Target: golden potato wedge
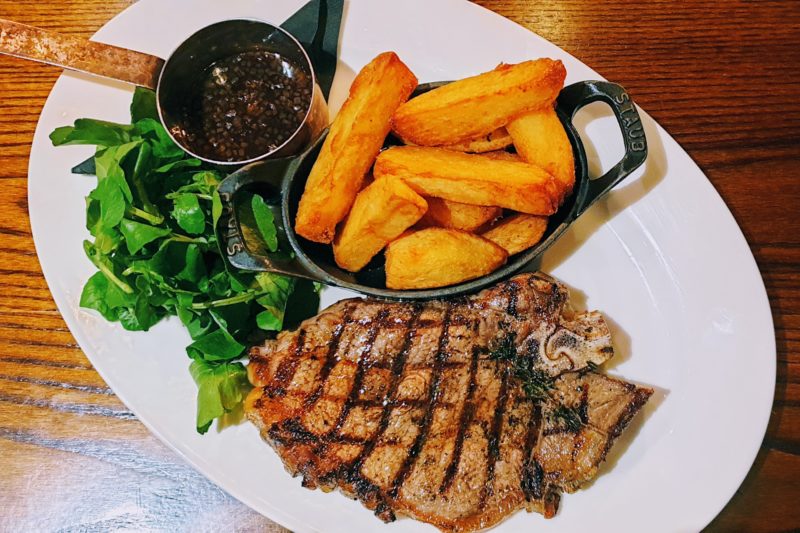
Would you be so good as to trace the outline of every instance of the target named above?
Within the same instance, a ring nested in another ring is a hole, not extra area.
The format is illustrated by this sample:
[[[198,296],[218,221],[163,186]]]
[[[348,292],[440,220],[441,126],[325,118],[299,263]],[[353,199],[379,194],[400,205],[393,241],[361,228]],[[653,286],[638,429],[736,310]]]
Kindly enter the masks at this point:
[[[497,206],[535,215],[550,215],[556,211],[560,198],[560,187],[548,173],[539,167],[522,162],[497,160],[482,156],[459,153],[439,148],[400,146],[384,150],[377,159],[373,171],[377,180],[390,176],[400,177],[420,194],[473,205]]]
[[[482,232],[481,236],[493,242],[503,248],[511,256],[533,246],[539,242],[547,229],[548,217],[517,213],[503,218],[486,231]]]
[[[497,160],[511,161],[520,162],[526,162],[516,153],[509,152],[505,150],[497,150],[483,153],[482,156]]]
[[[502,208],[493,206],[481,206],[449,201],[440,198],[430,197],[426,199],[429,208],[420,221],[422,225],[467,231],[472,232],[489,222],[499,217],[502,213]]]
[[[334,120],[316,161],[311,171],[299,204],[295,225],[296,232],[307,239],[328,244],[333,240],[336,226],[347,214],[361,186],[364,176],[374,161],[390,128],[390,118],[399,105],[406,100],[417,84],[417,78],[393,52],[387,52],[379,55],[360,71],[351,85],[349,96]]]
[[[506,128],[502,127],[493,131],[486,135],[460,143],[440,146],[443,148],[454,151],[470,153],[482,153],[499,150],[506,148],[512,144],[512,139]]]
[[[546,108],[526,114],[513,120],[507,126],[519,155],[527,162],[542,167],[561,183],[563,190],[563,198],[571,194],[575,181],[575,171],[573,151],[565,130],[555,111],[551,106]]]
[[[428,208],[426,200],[399,179],[391,177],[374,182],[358,194],[351,210],[338,232],[333,244],[335,261],[341,268],[353,272],[359,271],[379,252],[391,241],[395,239],[422,217]]]
[[[503,248],[481,237],[461,231],[439,228],[428,228],[402,236],[389,244],[386,250],[386,284],[389,289],[416,289],[441,287],[480,277],[493,271],[506,262],[507,254]]]
[[[564,84],[566,72],[561,60],[539,59],[515,64],[502,64],[492,71],[453,82],[415,97],[399,107],[392,118],[393,131],[401,138],[416,145],[430,146],[452,145],[487,135],[522,114],[552,104]]]

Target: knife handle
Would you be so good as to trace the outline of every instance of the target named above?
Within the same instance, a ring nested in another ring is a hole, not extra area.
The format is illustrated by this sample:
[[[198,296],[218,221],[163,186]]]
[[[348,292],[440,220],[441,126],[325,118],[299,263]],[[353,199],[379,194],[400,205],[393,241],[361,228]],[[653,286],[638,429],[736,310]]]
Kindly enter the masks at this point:
[[[148,88],[155,89],[164,63],[162,59],[154,56],[106,44],[93,42],[77,37],[57,33],[3,19],[0,19],[0,53],[14,56],[113,79]]]

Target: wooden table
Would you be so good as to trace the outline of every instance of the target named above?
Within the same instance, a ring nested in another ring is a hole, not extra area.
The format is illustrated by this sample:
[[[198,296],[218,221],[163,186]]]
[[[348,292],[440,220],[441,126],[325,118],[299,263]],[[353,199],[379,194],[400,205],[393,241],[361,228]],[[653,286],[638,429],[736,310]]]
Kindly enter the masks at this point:
[[[800,207],[800,96],[800,9],[793,0],[731,1],[595,0],[483,0],[479,3],[533,30],[627,88],[641,106],[666,128],[701,166],[737,217],[762,271],[774,314],[778,351],[778,381],[771,422],[761,450],[745,483],[709,529],[715,531],[774,531],[800,528]],[[154,438],[106,386],[76,344],[55,307],[36,258],[27,213],[27,166],[31,139],[41,108],[60,70],[0,56],[0,257],[0,530],[108,530],[117,528],[175,530],[282,530],[208,482]],[[86,37],[132,2],[128,0],[67,0],[44,2],[0,0],[0,17]]]

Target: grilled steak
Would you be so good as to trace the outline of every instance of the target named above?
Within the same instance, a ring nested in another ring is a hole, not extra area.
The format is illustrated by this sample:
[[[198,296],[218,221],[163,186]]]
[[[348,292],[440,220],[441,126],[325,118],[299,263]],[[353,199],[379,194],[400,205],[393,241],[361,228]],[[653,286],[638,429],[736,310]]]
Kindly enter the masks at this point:
[[[574,314],[566,308],[568,294],[564,286],[540,274],[522,274],[469,298],[421,303],[404,303],[362,299],[340,301],[301,325],[297,331],[281,333],[277,339],[252,350],[249,374],[254,387],[246,403],[247,416],[276,450],[290,473],[303,475],[303,486],[328,490],[338,487],[388,521],[405,514],[433,524],[446,531],[472,531],[492,526],[520,508],[554,516],[562,491],[572,492],[594,475],[612,443],[653,391],[601,375],[593,369],[613,355],[609,331],[598,312]]]

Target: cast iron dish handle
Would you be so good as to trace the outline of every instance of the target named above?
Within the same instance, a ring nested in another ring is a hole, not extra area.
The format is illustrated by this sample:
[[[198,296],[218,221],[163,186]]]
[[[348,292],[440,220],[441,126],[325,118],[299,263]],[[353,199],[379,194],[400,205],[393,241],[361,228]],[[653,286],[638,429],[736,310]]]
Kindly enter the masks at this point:
[[[240,189],[257,184],[260,188],[259,192],[267,203],[273,213],[279,241],[282,247],[289,248],[281,207],[281,200],[285,177],[293,175],[298,167],[320,142],[319,140],[301,154],[286,158],[256,162],[241,168],[222,181],[218,187],[218,191],[222,206],[222,212],[216,227],[218,240],[231,265],[240,269],[252,271],[269,271],[318,281],[317,277],[305,270],[297,260],[284,254],[260,255],[250,250],[245,241],[236,208],[235,197]]]
[[[580,215],[597,200],[603,196],[644,162],[647,156],[647,144],[643,127],[635,105],[623,87],[617,84],[603,81],[583,81],[565,87],[560,93],[557,100],[558,107],[570,122],[581,108],[595,101],[602,101],[611,107],[621,128],[626,151],[621,161],[603,175],[589,181],[586,196],[580,201],[575,218]]]

